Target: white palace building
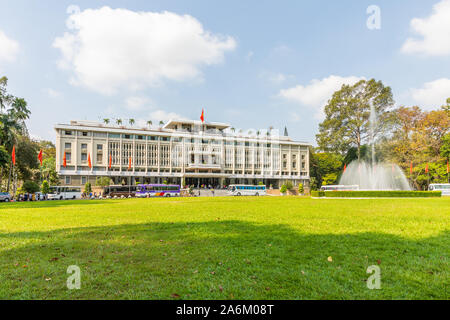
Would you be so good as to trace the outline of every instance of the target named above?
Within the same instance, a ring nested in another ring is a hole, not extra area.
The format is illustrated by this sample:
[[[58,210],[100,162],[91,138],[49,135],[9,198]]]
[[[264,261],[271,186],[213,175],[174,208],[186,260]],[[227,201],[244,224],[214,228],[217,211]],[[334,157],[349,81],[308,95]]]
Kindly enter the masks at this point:
[[[292,140],[287,134],[287,129],[283,136],[275,134],[273,130],[268,130],[244,133],[238,133],[226,123],[206,123],[189,120],[171,120],[159,128],[141,128],[84,121],[72,121],[68,124],[59,124],[55,125],[56,135],[56,166],[63,185],[82,186],[88,181],[94,185],[98,177],[106,176],[111,178],[114,184],[126,185],[140,183],[169,183],[200,186],[205,185],[220,187],[232,184],[256,184],[263,182],[268,188],[271,184],[274,189],[289,180],[295,185],[303,183],[305,187],[309,187],[309,143]]]

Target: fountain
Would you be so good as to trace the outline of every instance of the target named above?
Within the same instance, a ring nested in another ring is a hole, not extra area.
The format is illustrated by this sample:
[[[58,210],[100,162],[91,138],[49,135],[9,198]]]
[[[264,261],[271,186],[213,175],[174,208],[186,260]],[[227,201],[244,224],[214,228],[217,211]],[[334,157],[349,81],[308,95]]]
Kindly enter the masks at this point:
[[[376,161],[375,152],[375,133],[377,122],[377,115],[373,103],[370,103],[371,109],[369,121],[370,127],[370,138],[371,156],[369,161],[361,160],[355,160],[348,165],[339,182],[340,185],[358,185],[360,190],[401,190],[410,191],[411,187],[401,168],[398,165],[379,162]]]

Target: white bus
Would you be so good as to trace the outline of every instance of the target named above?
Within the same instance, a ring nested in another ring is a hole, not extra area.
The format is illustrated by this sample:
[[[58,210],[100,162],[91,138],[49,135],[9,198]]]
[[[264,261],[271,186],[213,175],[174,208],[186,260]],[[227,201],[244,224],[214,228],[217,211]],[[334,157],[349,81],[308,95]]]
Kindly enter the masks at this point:
[[[429,187],[429,191],[440,191],[442,192],[442,196],[450,196],[450,184],[440,183],[442,184],[430,184]]]
[[[321,188],[321,191],[355,191],[359,190],[359,186],[357,185],[330,185],[326,186],[322,186]]]
[[[228,187],[228,191],[229,195],[236,196],[262,196],[266,195],[266,186],[264,185],[257,185],[259,186],[251,185],[231,185]]]
[[[63,186],[57,186],[53,187],[50,187],[50,192],[48,195],[48,200],[62,200],[77,199],[81,199],[82,195],[81,191],[81,187]]]

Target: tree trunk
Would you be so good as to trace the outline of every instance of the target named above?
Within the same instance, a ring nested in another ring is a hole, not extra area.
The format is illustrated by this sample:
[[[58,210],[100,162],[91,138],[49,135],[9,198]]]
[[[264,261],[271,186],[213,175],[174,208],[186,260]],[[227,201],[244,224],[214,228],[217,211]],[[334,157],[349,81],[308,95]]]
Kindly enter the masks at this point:
[[[3,165],[0,169],[0,192],[2,189],[2,185],[3,171]]]
[[[11,179],[12,171],[12,159],[10,160],[9,173],[7,187],[7,192],[9,192],[10,188]]]

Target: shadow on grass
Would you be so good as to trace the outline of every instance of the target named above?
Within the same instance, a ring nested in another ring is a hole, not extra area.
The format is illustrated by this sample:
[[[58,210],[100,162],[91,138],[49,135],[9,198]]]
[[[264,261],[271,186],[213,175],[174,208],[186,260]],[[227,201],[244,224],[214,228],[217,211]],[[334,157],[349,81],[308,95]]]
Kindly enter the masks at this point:
[[[374,233],[346,234],[307,234],[296,231],[285,225],[260,225],[239,221],[218,221],[198,223],[157,223],[65,229],[48,232],[0,233],[0,241],[3,245],[0,254],[0,298],[20,299],[169,299],[179,296],[184,299],[407,299],[448,299],[448,281],[449,277],[448,254],[449,232],[442,233],[437,236],[419,240],[412,240],[386,234]],[[66,270],[69,265],[78,265],[82,271],[82,290],[67,290],[66,285]],[[366,285],[367,275],[366,270],[369,265],[379,265],[381,269],[382,290],[369,290]]]

